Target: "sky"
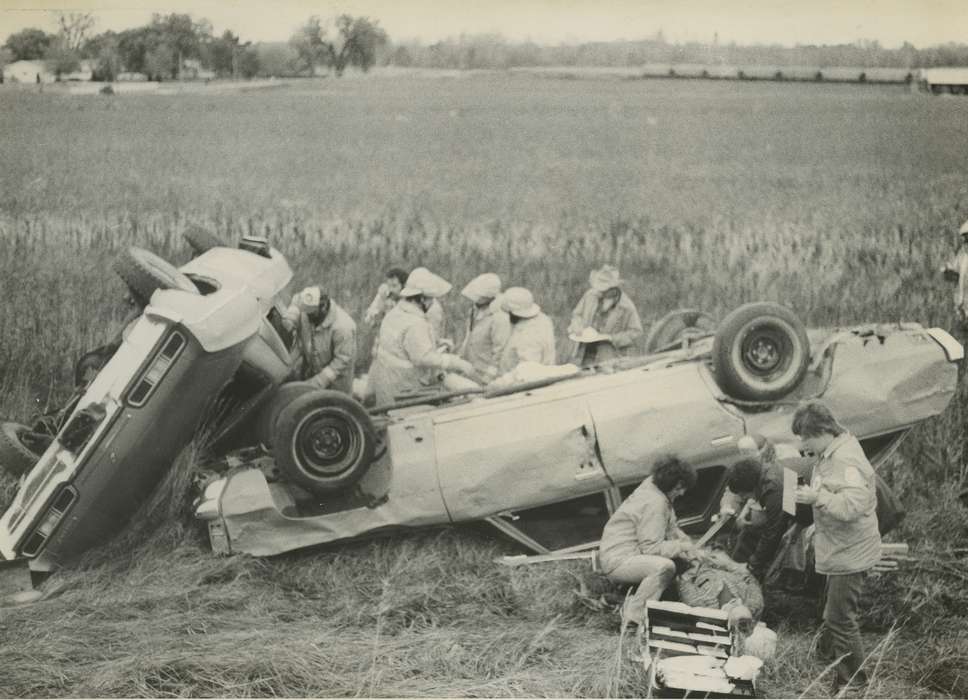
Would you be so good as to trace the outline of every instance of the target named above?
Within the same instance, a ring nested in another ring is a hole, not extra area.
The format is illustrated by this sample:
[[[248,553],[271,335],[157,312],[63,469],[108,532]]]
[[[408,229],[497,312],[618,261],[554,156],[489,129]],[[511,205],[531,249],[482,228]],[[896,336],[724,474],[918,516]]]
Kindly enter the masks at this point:
[[[968,0],[64,0],[0,0],[0,40],[28,26],[55,32],[57,12],[91,12],[99,19],[94,31],[119,30],[148,23],[152,13],[189,13],[196,19],[208,18],[217,34],[228,28],[249,41],[284,41],[312,14],[328,19],[342,13],[378,19],[393,41],[414,39],[429,42],[465,34],[498,33],[511,40],[529,39],[540,44],[647,39],[661,30],[667,40],[711,42],[716,35],[721,43],[832,44],[877,39],[884,47],[895,47],[907,40],[919,48],[947,42],[968,42]]]

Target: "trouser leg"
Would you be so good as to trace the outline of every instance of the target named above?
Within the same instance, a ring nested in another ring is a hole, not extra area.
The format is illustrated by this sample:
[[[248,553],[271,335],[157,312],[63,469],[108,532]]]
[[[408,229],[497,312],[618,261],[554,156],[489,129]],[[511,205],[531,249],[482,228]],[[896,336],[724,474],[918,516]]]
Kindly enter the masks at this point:
[[[825,602],[819,647],[822,654],[830,661],[843,656],[836,666],[837,684],[844,684],[852,679],[856,683],[866,683],[866,674],[860,669],[865,657],[860,631],[859,618],[859,604],[863,589],[864,572],[842,575],[828,575],[825,588]]]
[[[761,532],[759,528],[747,526],[741,529],[737,536],[736,543],[733,549],[732,556],[733,560],[740,563],[748,562],[756,548]]]
[[[611,580],[621,583],[637,583],[639,586],[623,611],[623,617],[639,622],[644,619],[647,601],[659,599],[664,591],[675,578],[676,569],[673,560],[655,555],[635,555],[625,560],[607,575]]]

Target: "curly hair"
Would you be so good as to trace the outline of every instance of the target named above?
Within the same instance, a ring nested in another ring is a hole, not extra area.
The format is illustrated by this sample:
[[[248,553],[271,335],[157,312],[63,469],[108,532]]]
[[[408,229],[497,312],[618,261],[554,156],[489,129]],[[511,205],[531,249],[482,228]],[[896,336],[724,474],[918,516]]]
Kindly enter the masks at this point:
[[[793,417],[791,430],[796,435],[803,438],[811,438],[826,434],[830,434],[836,437],[845,432],[844,428],[836,419],[828,407],[822,403],[815,401],[806,404],[798,408]]]
[[[696,484],[697,476],[694,466],[673,455],[663,455],[656,460],[652,475],[653,482],[660,491],[667,494],[681,484],[687,490],[692,488]]]
[[[405,286],[407,279],[409,273],[403,269],[398,267],[395,267],[388,270],[385,275],[385,279],[393,278],[397,279],[401,286]]]
[[[744,459],[732,465],[729,471],[726,482],[728,488],[735,494],[746,494],[754,492],[759,484],[762,472],[762,465],[760,461],[756,459]]]

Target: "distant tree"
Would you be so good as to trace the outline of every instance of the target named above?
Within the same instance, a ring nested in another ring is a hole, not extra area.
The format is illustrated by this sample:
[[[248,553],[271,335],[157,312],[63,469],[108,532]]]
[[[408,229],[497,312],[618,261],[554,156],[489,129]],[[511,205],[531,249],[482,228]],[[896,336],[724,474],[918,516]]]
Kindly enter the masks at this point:
[[[112,31],[92,37],[85,42],[81,50],[81,56],[94,61],[93,75],[95,80],[113,82],[124,69],[121,52],[119,48],[119,35]]]
[[[48,69],[55,74],[57,81],[64,74],[78,70],[80,65],[79,56],[79,52],[72,50],[58,40],[48,50],[45,59]]]
[[[96,18],[90,13],[71,12],[59,14],[58,19],[59,30],[58,35],[64,49],[74,52],[80,52],[90,31],[96,24]]]
[[[146,55],[149,49],[149,45],[153,46],[158,43],[157,33],[150,26],[143,26],[122,31],[117,36],[117,49],[120,55],[121,61],[126,71],[140,73],[148,73],[145,66],[146,60]]]
[[[317,65],[321,65],[326,63],[331,53],[329,43],[323,39],[326,33],[318,16],[313,16],[291,36],[289,43],[297,57],[297,64],[300,70],[306,70],[312,75]]]
[[[259,74],[261,69],[259,55],[256,49],[250,42],[246,42],[239,49],[236,54],[236,67],[237,75],[247,79],[251,79]]]
[[[388,39],[386,32],[380,27],[378,21],[373,21],[366,17],[354,17],[344,14],[337,17],[336,24],[338,35],[336,40],[327,44],[331,64],[337,76],[341,76],[347,65],[355,65],[366,73],[374,64],[377,51],[387,43]]]
[[[33,28],[27,28],[8,37],[5,46],[12,53],[14,60],[38,60],[44,58],[55,37],[39,29]]]
[[[176,53],[167,42],[159,42],[145,52],[143,71],[153,80],[173,79],[177,77],[178,66]]]
[[[280,77],[298,75],[302,67],[302,59],[291,44],[275,42],[259,43],[254,49],[258,63],[258,75],[269,77]]]
[[[209,44],[209,51],[211,59],[211,67],[219,76],[236,76],[238,72],[237,64],[240,47],[239,37],[227,29],[220,37],[212,40]]]

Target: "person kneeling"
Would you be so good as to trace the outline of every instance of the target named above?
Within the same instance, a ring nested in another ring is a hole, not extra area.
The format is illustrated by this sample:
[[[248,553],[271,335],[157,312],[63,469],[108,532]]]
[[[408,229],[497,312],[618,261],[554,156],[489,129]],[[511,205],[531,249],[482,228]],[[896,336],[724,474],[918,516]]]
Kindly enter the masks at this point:
[[[644,618],[647,600],[658,600],[676,575],[675,559],[693,561],[700,558],[700,550],[678,526],[672,503],[696,484],[696,471],[692,465],[670,454],[657,460],[652,474],[617,509],[605,526],[599,548],[599,560],[603,573],[612,581],[625,584],[639,584],[636,592],[623,609],[623,619],[640,624]]]

